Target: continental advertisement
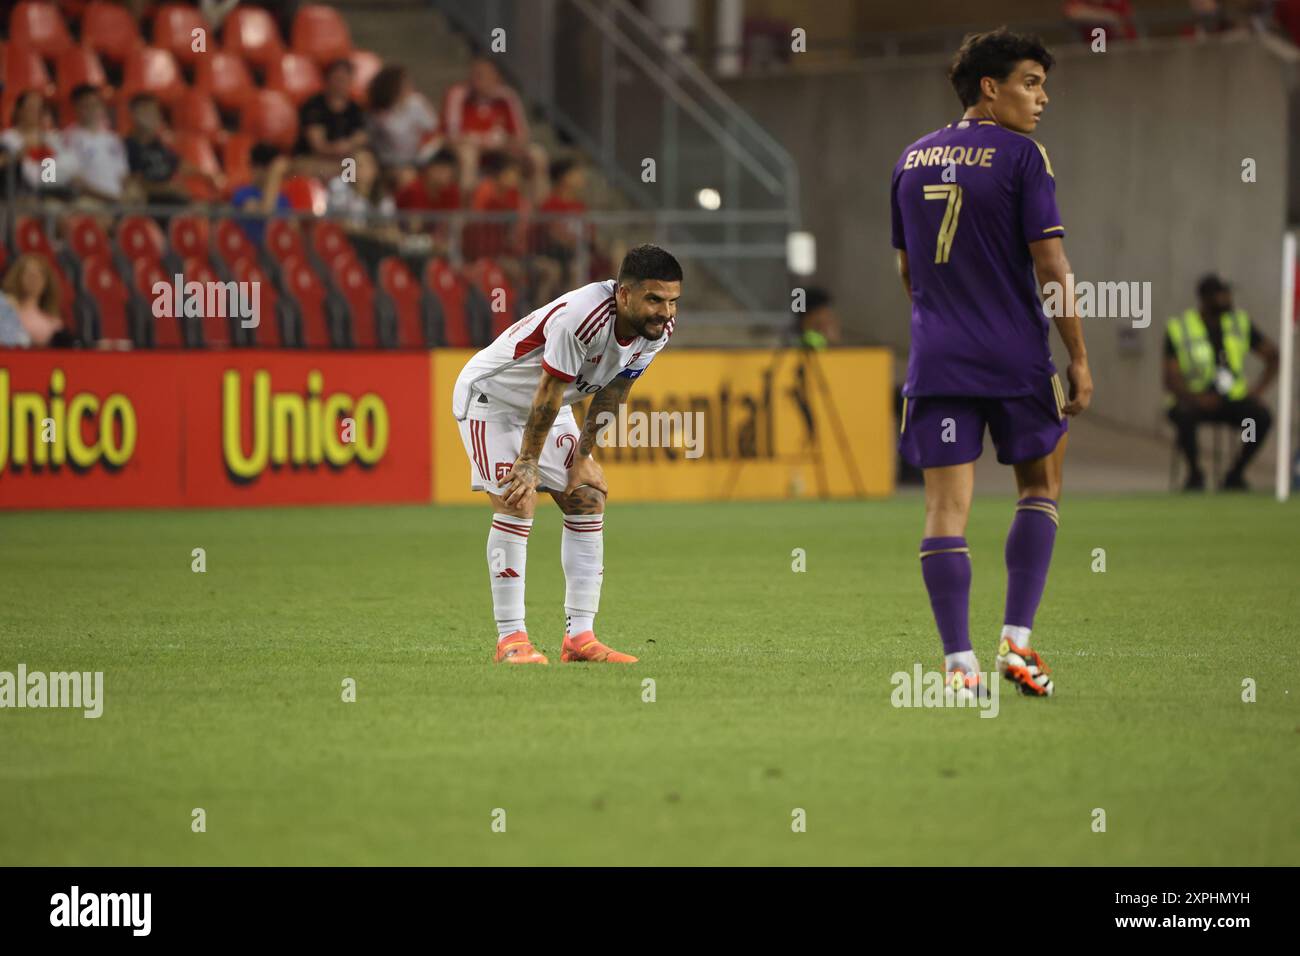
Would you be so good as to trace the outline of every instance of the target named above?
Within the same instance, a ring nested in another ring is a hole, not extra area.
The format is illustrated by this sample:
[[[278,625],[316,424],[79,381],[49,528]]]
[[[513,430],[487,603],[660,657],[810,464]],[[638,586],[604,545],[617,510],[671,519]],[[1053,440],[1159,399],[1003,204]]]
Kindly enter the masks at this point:
[[[607,476],[612,500],[721,500],[883,496],[892,493],[895,463],[892,354],[886,349],[743,351],[670,349],[654,360],[648,371],[636,380],[624,409],[600,426],[596,456]],[[441,502],[471,502],[482,496],[470,490],[470,467],[451,409],[452,384],[472,351],[446,350],[434,354],[434,500]]]
[[[451,387],[470,350],[383,354],[247,350],[226,352],[112,353],[45,351],[0,353],[0,509],[116,507],[187,507],[346,503],[470,503],[481,497],[470,491],[470,467],[451,410]],[[842,349],[810,355],[797,351],[668,351],[635,383],[627,403],[601,425],[597,457],[605,469],[613,500],[706,500],[882,496],[893,491],[892,357],[886,350]]]

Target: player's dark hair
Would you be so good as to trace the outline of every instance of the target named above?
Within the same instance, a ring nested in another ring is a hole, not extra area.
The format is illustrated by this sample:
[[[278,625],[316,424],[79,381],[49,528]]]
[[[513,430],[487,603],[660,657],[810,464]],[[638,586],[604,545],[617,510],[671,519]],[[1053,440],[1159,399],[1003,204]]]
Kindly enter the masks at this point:
[[[618,272],[618,282],[637,285],[646,280],[655,280],[669,282],[680,282],[682,278],[682,270],[677,260],[670,253],[658,246],[651,244],[642,244],[628,251],[623,259]]]
[[[980,82],[983,77],[992,77],[1000,82],[1006,80],[1019,62],[1029,60],[1039,63],[1046,73],[1054,65],[1054,58],[1037,36],[1013,33],[1003,26],[995,30],[966,36],[954,58],[949,71],[949,78],[963,106],[968,108],[977,104],[981,98]]]

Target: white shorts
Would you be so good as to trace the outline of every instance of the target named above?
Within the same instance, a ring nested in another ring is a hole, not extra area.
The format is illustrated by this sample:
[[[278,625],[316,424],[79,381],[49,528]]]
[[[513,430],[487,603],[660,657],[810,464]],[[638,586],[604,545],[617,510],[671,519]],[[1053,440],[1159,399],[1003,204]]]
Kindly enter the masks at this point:
[[[471,490],[503,495],[507,486],[501,479],[512,467],[520,452],[525,423],[516,421],[490,421],[469,418],[458,422],[463,443],[470,460]],[[573,463],[581,433],[571,407],[566,405],[558,413],[539,457],[541,480],[538,490],[564,492],[568,479],[567,470]]]

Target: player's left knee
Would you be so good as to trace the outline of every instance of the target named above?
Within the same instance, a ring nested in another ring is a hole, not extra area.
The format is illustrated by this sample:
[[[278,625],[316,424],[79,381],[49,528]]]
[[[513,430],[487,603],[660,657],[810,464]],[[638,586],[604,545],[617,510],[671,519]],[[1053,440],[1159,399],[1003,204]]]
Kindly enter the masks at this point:
[[[594,514],[603,513],[606,499],[606,494],[591,486],[583,485],[566,496],[563,511],[569,514]]]

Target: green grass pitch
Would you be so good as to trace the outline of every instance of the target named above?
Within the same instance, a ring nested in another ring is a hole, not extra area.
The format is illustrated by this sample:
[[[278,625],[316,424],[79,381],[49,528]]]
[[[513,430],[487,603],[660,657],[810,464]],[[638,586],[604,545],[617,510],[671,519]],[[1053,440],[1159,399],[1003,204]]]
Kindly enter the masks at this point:
[[[1053,667],[1059,694],[1045,702],[1002,693],[996,720],[969,710],[892,708],[890,675],[941,659],[916,557],[922,523],[919,497],[856,503],[613,504],[606,525],[606,572],[598,635],[642,659],[635,667],[558,664],[563,592],[557,509],[542,503],[528,551],[529,629],[551,667],[496,668],[484,553],[488,508],[376,507],[234,511],[11,514],[0,518],[0,670],[103,670],[106,706],[97,721],[70,710],[0,710],[0,864],[532,864],[1189,865],[1300,864],[1300,679],[1300,512],[1264,497],[1067,497],[1035,643]],[[983,668],[992,668],[1005,584],[1001,545],[1012,514],[1011,496],[977,499],[968,535],[973,553],[972,631]],[[207,573],[191,572],[192,548],[206,549]],[[191,809],[205,809],[207,832],[191,832]],[[806,549],[807,572],[792,572],[792,549]],[[340,700],[345,677],[357,681],[357,702]],[[794,809],[806,811],[806,833],[791,832]],[[1241,700],[1246,677],[1257,681],[1257,702]],[[655,679],[655,702],[643,702],[642,679]],[[1106,832],[1093,832],[1094,808],[1106,811]],[[1093,572],[1095,548],[1105,549],[1106,572]],[[492,830],[495,809],[505,810],[505,833]]]

